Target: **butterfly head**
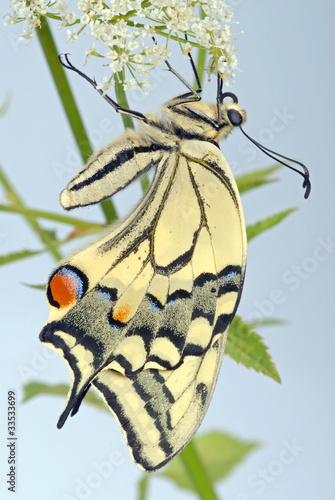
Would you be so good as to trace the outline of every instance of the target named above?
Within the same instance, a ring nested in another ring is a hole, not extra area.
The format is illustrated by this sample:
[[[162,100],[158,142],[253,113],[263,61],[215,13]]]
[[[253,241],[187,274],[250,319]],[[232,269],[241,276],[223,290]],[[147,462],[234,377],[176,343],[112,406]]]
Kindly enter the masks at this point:
[[[239,107],[236,95],[229,93],[222,93],[218,96],[217,103],[210,104],[202,100],[196,101],[192,100],[188,101],[183,98],[177,98],[166,103],[163,107],[163,112],[171,121],[179,137],[188,139],[191,138],[199,138],[204,141],[209,140],[217,142],[221,139],[229,134],[234,128],[243,124],[246,118],[246,112]]]

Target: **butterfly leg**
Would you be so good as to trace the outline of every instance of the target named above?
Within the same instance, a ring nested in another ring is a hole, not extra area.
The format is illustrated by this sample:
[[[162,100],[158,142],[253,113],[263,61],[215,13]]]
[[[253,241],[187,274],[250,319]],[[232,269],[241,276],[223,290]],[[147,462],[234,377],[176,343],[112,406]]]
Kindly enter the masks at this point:
[[[188,55],[193,70],[197,85],[197,89],[193,88],[191,84],[190,84],[175,70],[173,68],[170,64],[166,58],[164,61],[169,71],[175,75],[175,76],[191,91],[180,95],[176,97],[170,101],[169,108],[185,103],[196,102],[201,100],[201,95],[202,89],[200,79],[198,74],[192,57],[190,53]],[[156,45],[157,43],[154,37],[151,37]],[[185,38],[187,41],[187,37],[185,34]]]
[[[92,85],[99,93],[114,109],[117,113],[128,115],[132,117],[146,122],[147,118],[141,113],[133,110],[129,110],[120,106],[120,105],[103,92],[103,90],[98,88],[97,84],[95,80],[90,78],[84,73],[78,69],[69,61],[68,54],[60,54],[58,57],[60,62],[62,66],[77,73]],[[66,62],[62,59],[63,55]]]

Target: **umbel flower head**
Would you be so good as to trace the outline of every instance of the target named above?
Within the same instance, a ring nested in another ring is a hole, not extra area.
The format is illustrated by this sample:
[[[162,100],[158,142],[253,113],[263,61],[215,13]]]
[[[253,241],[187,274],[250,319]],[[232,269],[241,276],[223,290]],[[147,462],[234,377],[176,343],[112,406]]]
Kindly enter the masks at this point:
[[[39,29],[41,25],[40,17],[44,16],[59,21],[59,28],[66,28],[68,42],[76,42],[81,34],[91,35],[94,41],[85,52],[87,56],[95,56],[102,57],[105,65],[109,66],[110,70],[108,75],[104,77],[99,87],[106,91],[113,81],[113,75],[117,74],[122,79],[125,90],[133,90],[140,86],[147,94],[149,86],[149,69],[162,65],[163,61],[171,57],[172,44],[179,46],[185,56],[194,48],[203,48],[208,53],[206,70],[210,73],[219,72],[225,84],[230,85],[234,78],[234,71],[237,66],[237,59],[231,43],[232,13],[224,0],[153,0],[149,1],[131,0],[26,0],[10,0],[11,13],[5,16],[5,25],[26,21],[26,26],[21,37],[29,42],[35,28]],[[155,36],[156,43],[152,42]]]

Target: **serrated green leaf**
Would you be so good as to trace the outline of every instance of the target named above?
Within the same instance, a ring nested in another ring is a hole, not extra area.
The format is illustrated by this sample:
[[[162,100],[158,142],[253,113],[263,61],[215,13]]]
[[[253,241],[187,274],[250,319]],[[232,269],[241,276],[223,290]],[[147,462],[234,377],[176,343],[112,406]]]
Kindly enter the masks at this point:
[[[209,478],[212,483],[224,478],[237,464],[245,458],[248,453],[260,445],[255,442],[248,442],[242,441],[224,433],[218,432],[213,432],[193,438],[192,443],[196,450]],[[194,487],[187,474],[185,474],[185,469],[181,457],[177,456],[170,463],[160,474],[173,480],[179,487],[190,490],[195,491]]]
[[[27,384],[23,387],[24,391],[24,396],[23,401],[26,401],[30,399],[39,395],[56,395],[67,396],[70,389],[69,386],[63,384],[54,386],[37,382],[32,382]],[[92,404],[98,408],[104,410],[109,411],[103,400],[95,396],[95,394],[90,390],[86,395],[83,401]]]
[[[240,194],[269,183],[275,182],[278,179],[270,178],[271,174],[282,166],[278,163],[269,168],[257,170],[249,174],[244,175],[237,178],[236,181]]]
[[[0,265],[2,265],[17,261],[23,259],[42,253],[44,251],[38,250],[40,251],[23,250],[19,252],[15,252],[6,255],[0,256]]]
[[[262,338],[252,330],[251,326],[245,323],[236,315],[230,326],[226,345],[225,352],[238,363],[241,363],[248,368],[251,368],[268,376],[280,383],[281,382],[280,377],[268,351],[267,347],[263,342]]]
[[[248,241],[249,241],[260,234],[266,230],[271,228],[279,223],[290,214],[297,209],[293,208],[278,213],[254,224],[255,225],[250,225],[246,228],[247,236]]]

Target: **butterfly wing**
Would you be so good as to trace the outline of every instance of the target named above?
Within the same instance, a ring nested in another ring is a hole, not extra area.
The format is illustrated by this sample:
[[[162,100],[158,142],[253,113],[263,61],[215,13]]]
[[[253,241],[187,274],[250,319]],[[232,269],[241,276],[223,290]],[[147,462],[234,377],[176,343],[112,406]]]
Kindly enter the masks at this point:
[[[246,239],[241,205],[236,185],[224,157],[214,145],[200,141],[185,141],[180,152],[163,156],[157,168],[155,178],[147,195],[129,218],[98,242],[72,257],[53,274],[49,282],[48,295],[51,306],[50,319],[40,335],[43,342],[59,351],[68,363],[74,378],[65,409],[60,419],[59,426],[63,424],[70,412],[75,413],[90,384],[101,393],[123,430],[131,453],[136,463],[146,471],[157,470],[182,450],[200,425],[212,396],[222,357],[228,327],[235,313],[243,285],[246,255]]]
[[[174,141],[169,139],[167,135],[156,133],[154,139],[150,134],[150,127],[142,124],[142,131],[138,132],[130,129],[126,130],[120,138],[113,141],[106,147],[102,148],[91,156],[85,166],[71,179],[66,188],[60,194],[61,205],[68,210],[81,206],[85,206],[102,201],[116,193],[145,172],[152,166],[158,164],[165,152],[170,151],[174,145]]]

